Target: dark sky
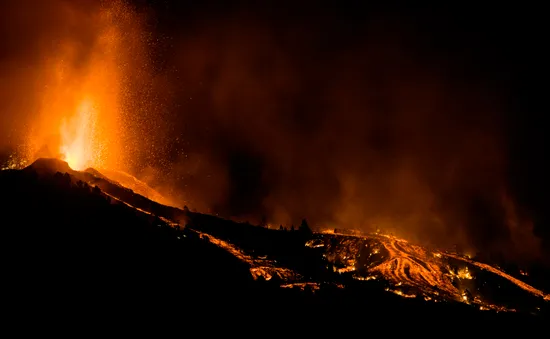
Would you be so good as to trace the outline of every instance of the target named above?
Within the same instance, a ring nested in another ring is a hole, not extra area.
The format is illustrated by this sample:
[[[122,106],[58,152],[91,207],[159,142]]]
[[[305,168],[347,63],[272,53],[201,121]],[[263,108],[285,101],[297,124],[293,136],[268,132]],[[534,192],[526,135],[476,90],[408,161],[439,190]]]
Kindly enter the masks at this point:
[[[506,5],[415,7],[392,6],[363,1],[225,1],[133,0],[136,11],[147,13],[147,24],[140,33],[147,45],[150,82],[136,81],[128,91],[147,93],[156,111],[136,120],[143,140],[132,170],[163,192],[183,198],[191,207],[243,220],[259,221],[263,215],[273,224],[296,224],[306,217],[313,226],[370,228],[384,226],[415,240],[444,245],[456,242],[472,249],[511,253],[529,259],[538,255],[536,241],[550,238],[546,208],[548,204],[547,126],[543,113],[547,111],[546,88],[545,20],[542,9]],[[33,50],[14,37],[10,20],[5,19],[0,31],[9,38],[0,55],[3,59],[16,60],[17,52]],[[47,36],[42,27],[25,28],[25,41],[32,42],[34,36]],[[71,3],[91,11],[97,10],[95,1],[82,0]],[[165,123],[162,128],[148,120],[154,115]],[[47,0],[55,4],[64,0]]]

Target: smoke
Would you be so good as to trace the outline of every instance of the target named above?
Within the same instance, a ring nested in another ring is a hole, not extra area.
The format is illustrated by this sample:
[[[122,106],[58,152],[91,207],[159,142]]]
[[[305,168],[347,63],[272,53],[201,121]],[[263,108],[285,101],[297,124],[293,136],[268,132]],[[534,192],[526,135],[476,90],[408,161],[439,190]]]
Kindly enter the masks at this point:
[[[174,36],[171,62],[176,68],[171,79],[177,101],[175,112],[185,121],[182,131],[184,141],[168,179],[172,185],[179,187],[203,209],[237,219],[258,222],[264,217],[275,226],[297,224],[305,217],[316,228],[335,227],[390,231],[407,238],[438,246],[458,245],[469,253],[477,250],[529,260],[538,255],[539,243],[533,234],[530,220],[518,211],[508,189],[506,173],[508,161],[500,101],[502,96],[458,58],[449,58],[436,52],[415,28],[399,18],[376,21],[365,27],[343,27],[329,19],[287,22],[282,26],[244,13],[233,18],[219,18],[188,23],[185,30]],[[348,33],[357,35],[347,40]]]
[[[420,28],[402,17],[381,16],[367,24],[311,13],[282,21],[256,12],[220,15],[216,12],[194,12],[182,17],[157,12],[157,26],[146,28],[147,16],[126,5],[92,1],[10,1],[1,13],[11,13],[0,22],[3,45],[0,55],[0,151],[12,150],[26,143],[29,133],[37,121],[60,120],[61,114],[43,112],[44,75],[51,71],[47,60],[65,59],[56,42],[62,41],[72,47],[69,70],[73,80],[84,79],[105,65],[114,76],[99,79],[114,88],[107,97],[99,124],[108,126],[102,135],[109,141],[104,149],[110,160],[101,164],[131,172],[180,205],[241,220],[259,222],[265,217],[270,224],[290,226],[306,218],[314,228],[357,228],[367,231],[379,229],[439,247],[457,244],[467,251],[485,251],[527,260],[539,256],[539,244],[532,231],[532,222],[516,203],[507,183],[507,143],[500,104],[503,95],[463,60],[435,50]],[[97,40],[107,28],[115,31],[113,56],[98,58]],[[106,11],[114,14],[108,25],[97,18]]]

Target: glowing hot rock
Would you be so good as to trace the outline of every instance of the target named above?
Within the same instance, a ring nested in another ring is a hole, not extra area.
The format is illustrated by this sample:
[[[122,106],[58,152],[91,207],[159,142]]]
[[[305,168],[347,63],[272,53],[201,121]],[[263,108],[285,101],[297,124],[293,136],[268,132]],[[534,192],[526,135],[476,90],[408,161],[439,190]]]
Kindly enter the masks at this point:
[[[62,144],[60,148],[60,152],[63,160],[67,162],[72,169],[77,170],[82,170],[94,164],[98,159],[96,159],[99,155],[97,144],[95,142],[96,111],[90,100],[84,100],[77,109],[76,115],[69,120],[64,120],[61,127],[61,138]]]

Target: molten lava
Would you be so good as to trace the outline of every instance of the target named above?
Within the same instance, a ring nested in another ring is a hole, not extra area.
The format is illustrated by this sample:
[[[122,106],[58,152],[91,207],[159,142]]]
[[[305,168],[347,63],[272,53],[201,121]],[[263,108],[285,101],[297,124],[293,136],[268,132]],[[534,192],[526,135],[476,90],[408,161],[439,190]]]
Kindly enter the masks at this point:
[[[37,98],[33,105],[37,112],[27,128],[25,154],[21,156],[27,164],[41,157],[58,158],[65,160],[73,170],[83,170],[89,167],[133,172],[132,161],[138,154],[137,146],[146,147],[147,138],[141,134],[140,145],[133,143],[136,133],[131,124],[143,103],[135,100],[132,86],[139,81],[147,63],[143,51],[144,40],[141,17],[121,1],[113,1],[101,6],[81,7],[68,3],[59,9],[67,15],[66,21],[67,29],[52,40],[53,47],[41,50],[41,62],[36,65],[39,89],[36,93]]]
[[[47,59],[43,67],[44,90],[41,94],[42,99],[39,118],[35,121],[29,136],[29,163],[39,157],[58,157],[68,162],[71,168],[81,171],[87,167],[122,167],[124,163],[120,140],[124,134],[121,124],[122,103],[121,96],[124,90],[121,80],[124,75],[120,70],[121,57],[119,32],[108,12],[93,18],[97,23],[94,42],[91,46],[82,47],[80,42],[71,40],[62,41],[56,54]],[[83,48],[89,48],[91,52],[83,62],[81,53]]]
[[[94,146],[96,146],[94,138],[94,134],[97,116],[97,112],[95,112],[92,102],[85,100],[79,107],[76,115],[68,121],[64,120],[61,126],[61,130],[62,144],[60,148],[60,152],[63,160],[67,162],[72,169],[77,170],[82,170],[93,165],[94,160]]]
[[[305,245],[312,248],[325,247],[324,255],[327,260],[335,265],[334,270],[341,274],[350,272],[354,279],[363,281],[381,280],[390,284],[385,290],[408,298],[419,297],[434,301],[451,300],[478,306],[481,310],[514,311],[514,306],[491,300],[485,295],[487,286],[492,286],[488,294],[495,294],[502,286],[507,285],[508,289],[503,294],[515,293],[524,304],[528,300],[534,304],[550,300],[550,295],[488,264],[475,261],[463,255],[437,250],[432,251],[394,236],[379,234],[371,234],[360,236],[327,232],[320,238]]]
[[[146,95],[149,90],[148,84],[151,80],[148,37],[144,28],[144,16],[122,0],[115,0],[86,5],[63,2],[56,3],[55,16],[59,16],[59,29],[54,36],[48,36],[47,44],[37,52],[41,59],[33,67],[37,89],[28,100],[32,119],[23,123],[20,145],[0,167],[2,169],[21,169],[41,158],[55,158],[65,161],[72,170],[81,171],[91,168],[96,170],[118,184],[154,201],[167,205],[175,205],[151,187],[128,173],[139,173],[146,167],[157,165],[156,151],[151,149],[155,144],[152,140],[162,134],[151,129],[150,121],[159,121],[154,116],[157,103]]]

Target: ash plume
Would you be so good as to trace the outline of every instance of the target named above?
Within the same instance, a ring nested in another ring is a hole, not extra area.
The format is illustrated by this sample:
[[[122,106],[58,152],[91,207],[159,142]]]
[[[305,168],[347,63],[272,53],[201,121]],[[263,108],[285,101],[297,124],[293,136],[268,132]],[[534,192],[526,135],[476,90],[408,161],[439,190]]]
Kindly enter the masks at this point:
[[[259,223],[264,216],[272,226],[298,224],[303,217],[317,228],[355,228],[367,231],[381,229],[421,242],[439,246],[457,245],[465,252],[483,251],[520,260],[529,260],[539,256],[540,243],[533,232],[531,220],[517,207],[507,181],[508,157],[502,104],[506,99],[481,75],[477,74],[458,58],[449,58],[434,49],[415,26],[399,17],[390,17],[355,27],[349,27],[324,16],[306,21],[290,20],[283,25],[274,24],[263,16],[242,14],[190,22],[174,37],[171,63],[177,70],[171,77],[178,109],[174,111],[184,119],[184,142],[170,178],[185,185],[185,192],[202,207],[228,217]],[[200,168],[199,174],[188,168]]]

